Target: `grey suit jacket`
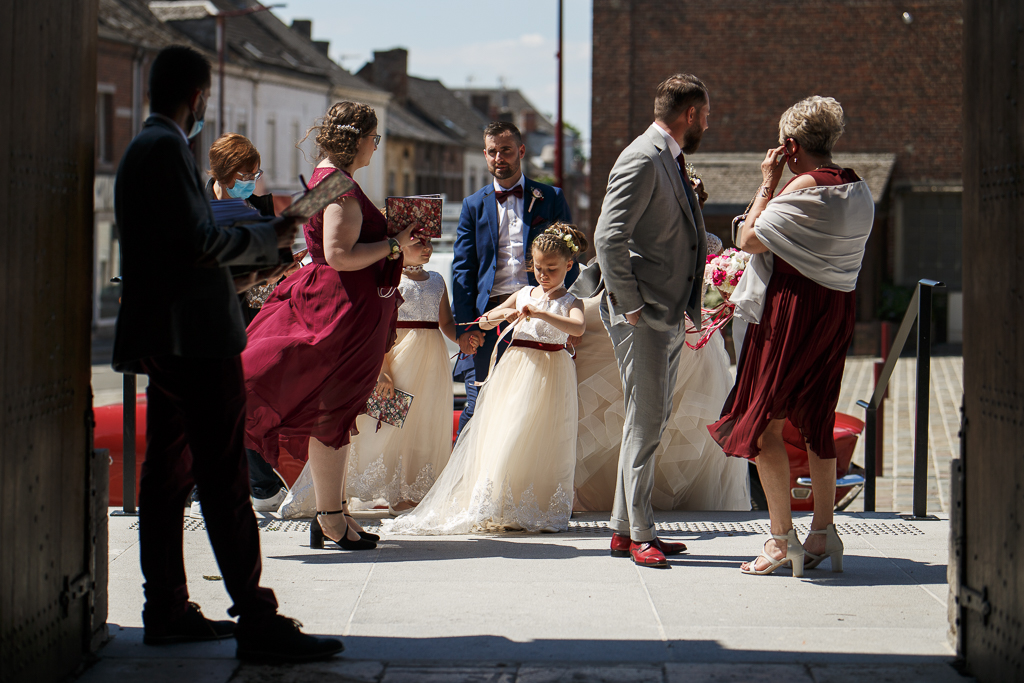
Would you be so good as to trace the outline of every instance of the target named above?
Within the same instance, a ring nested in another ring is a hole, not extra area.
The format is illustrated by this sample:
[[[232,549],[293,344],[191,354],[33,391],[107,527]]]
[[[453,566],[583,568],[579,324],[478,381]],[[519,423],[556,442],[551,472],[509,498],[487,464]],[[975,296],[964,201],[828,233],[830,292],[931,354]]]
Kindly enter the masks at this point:
[[[653,124],[621,153],[609,175],[607,191],[595,231],[597,262],[582,272],[572,292],[580,297],[593,296],[604,288],[613,317],[640,309],[643,320],[654,329],[667,330],[680,323],[686,313],[700,327],[700,295],[706,257],[706,235],[702,216],[696,200],[691,210],[688,194],[694,190],[685,187],[677,165],[661,133]]]
[[[197,164],[180,131],[171,123],[153,116],[128,147],[119,167],[115,182],[115,214],[120,239],[123,285],[114,346],[113,367],[122,372],[140,372],[140,359],[164,355],[214,358],[238,355],[246,345],[245,326],[228,265],[273,265],[278,263],[277,237],[271,225],[216,227]]]

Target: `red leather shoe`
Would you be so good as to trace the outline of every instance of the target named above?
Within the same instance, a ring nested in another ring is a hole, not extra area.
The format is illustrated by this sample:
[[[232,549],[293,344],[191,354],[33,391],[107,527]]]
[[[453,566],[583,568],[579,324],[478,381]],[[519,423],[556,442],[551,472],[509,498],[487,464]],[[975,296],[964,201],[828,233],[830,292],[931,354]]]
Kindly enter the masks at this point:
[[[630,553],[631,540],[629,536],[616,533],[614,532],[611,540],[610,555],[613,557],[629,557]]]
[[[658,548],[654,543],[648,542],[639,543],[631,542],[630,549],[630,553],[635,564],[642,566],[650,567],[667,568],[668,564],[664,554]]]
[[[666,556],[681,554],[687,550],[686,544],[679,542],[667,542],[657,537],[652,543],[654,545]]]

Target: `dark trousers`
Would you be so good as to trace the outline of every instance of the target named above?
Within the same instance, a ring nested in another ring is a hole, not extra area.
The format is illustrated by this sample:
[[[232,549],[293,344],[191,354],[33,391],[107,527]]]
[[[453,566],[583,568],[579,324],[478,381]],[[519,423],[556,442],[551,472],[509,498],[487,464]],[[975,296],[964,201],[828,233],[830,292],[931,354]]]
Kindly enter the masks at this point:
[[[249,478],[250,490],[253,498],[262,499],[268,499],[276,494],[285,486],[272,468],[256,450],[246,449],[246,453],[249,471]],[[191,496],[191,501],[199,501],[197,489],[193,488]]]
[[[144,621],[148,623],[171,621],[185,612],[188,599],[183,554],[183,508],[193,486],[197,487],[207,530],[226,588],[234,603],[228,614],[256,621],[276,613],[277,602],[272,590],[260,587],[261,561],[258,530],[249,495],[248,474],[243,438],[246,398],[240,357],[205,359],[164,356],[143,361],[149,380],[147,391],[147,446],[140,484],[139,501],[140,552],[145,596]]]
[[[459,421],[457,437],[461,434],[464,427],[474,414],[476,401],[479,391],[475,382],[483,382],[487,379],[491,356],[500,332],[507,326],[503,323],[497,328],[485,331],[485,337],[484,344],[479,348],[474,356],[472,367],[462,372],[462,379],[465,384],[466,402]],[[505,301],[508,296],[491,297],[485,312],[492,310]],[[506,348],[501,348],[498,352],[498,358],[502,355]],[[502,347],[507,347],[503,342]]]
[[[269,463],[268,464],[256,450],[246,449],[246,453],[249,470],[249,483],[253,498],[267,499],[277,495],[284,485]]]

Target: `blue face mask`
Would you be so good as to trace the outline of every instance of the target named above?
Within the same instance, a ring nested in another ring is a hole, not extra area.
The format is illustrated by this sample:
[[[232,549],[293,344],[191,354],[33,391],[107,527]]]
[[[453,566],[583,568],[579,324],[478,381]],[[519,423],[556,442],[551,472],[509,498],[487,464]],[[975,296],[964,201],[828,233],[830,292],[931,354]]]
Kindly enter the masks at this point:
[[[229,196],[236,198],[247,198],[253,195],[255,188],[256,181],[254,180],[249,181],[235,180],[233,187],[224,188]]]
[[[201,117],[194,113],[194,122],[190,131],[187,136],[189,140],[194,139],[202,130],[204,125],[205,111],[205,107],[204,105],[203,116]]]

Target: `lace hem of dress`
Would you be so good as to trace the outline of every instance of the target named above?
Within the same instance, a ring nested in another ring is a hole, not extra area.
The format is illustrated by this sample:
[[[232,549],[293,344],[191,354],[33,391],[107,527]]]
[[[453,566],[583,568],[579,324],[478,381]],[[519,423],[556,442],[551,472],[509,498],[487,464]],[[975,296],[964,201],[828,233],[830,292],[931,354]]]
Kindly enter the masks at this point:
[[[387,534],[447,535],[514,530],[533,532],[555,532],[567,530],[572,506],[572,496],[559,484],[549,501],[546,510],[542,510],[531,485],[521,493],[519,504],[515,503],[511,487],[508,483],[501,487],[500,495],[495,495],[494,484],[489,478],[483,478],[475,485],[468,507],[461,508],[457,498],[453,498],[444,511],[419,509],[395,519],[382,521],[382,527]]]
[[[425,464],[417,474],[416,479],[410,485],[401,474],[403,470],[403,462],[401,456],[390,474],[382,454],[361,473],[357,471],[356,462],[357,458],[350,457],[346,487],[348,495],[358,498],[362,501],[386,500],[391,506],[403,501],[419,503],[433,485],[436,478],[432,463]]]

